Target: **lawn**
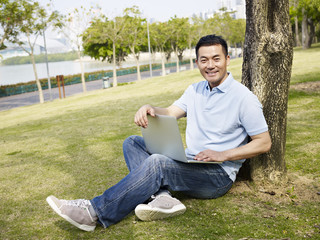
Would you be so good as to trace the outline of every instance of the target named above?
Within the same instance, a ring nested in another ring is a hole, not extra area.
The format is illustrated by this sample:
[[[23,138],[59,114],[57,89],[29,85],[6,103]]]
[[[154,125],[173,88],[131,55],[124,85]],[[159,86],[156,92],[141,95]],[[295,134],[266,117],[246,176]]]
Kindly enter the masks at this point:
[[[148,103],[163,107],[170,104],[181,95],[188,85],[201,80],[198,70],[170,74],[165,77],[156,77],[120,87],[93,91],[85,95],[81,94],[61,100],[0,112],[0,178],[1,182],[0,195],[0,239],[304,239],[320,239],[320,153],[320,92],[312,89],[308,91],[290,90],[288,112],[287,143],[286,161],[288,172],[288,181],[280,184],[259,186],[249,182],[237,182],[228,194],[216,200],[195,200],[176,193],[176,195],[187,207],[186,213],[177,217],[154,222],[140,222],[132,213],[119,223],[106,229],[98,226],[94,232],[83,232],[64,221],[51,210],[45,200],[47,196],[53,194],[60,198],[71,199],[82,198],[91,199],[116,183],[128,173],[122,153],[122,142],[129,135],[140,134],[140,130],[133,122],[134,113],[141,105]],[[292,77],[291,85],[320,81],[320,44],[307,51],[295,49]],[[242,62],[240,58],[231,61],[229,69],[236,79],[240,80]],[[185,120],[179,121],[182,133],[185,127]]]

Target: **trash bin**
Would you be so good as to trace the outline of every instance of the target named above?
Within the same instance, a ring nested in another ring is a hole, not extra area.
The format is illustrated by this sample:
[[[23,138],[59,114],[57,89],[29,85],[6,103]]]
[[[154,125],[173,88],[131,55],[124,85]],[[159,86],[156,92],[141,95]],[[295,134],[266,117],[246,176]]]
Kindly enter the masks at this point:
[[[111,81],[109,77],[104,77],[102,78],[103,84],[103,88],[105,89],[111,87]]]

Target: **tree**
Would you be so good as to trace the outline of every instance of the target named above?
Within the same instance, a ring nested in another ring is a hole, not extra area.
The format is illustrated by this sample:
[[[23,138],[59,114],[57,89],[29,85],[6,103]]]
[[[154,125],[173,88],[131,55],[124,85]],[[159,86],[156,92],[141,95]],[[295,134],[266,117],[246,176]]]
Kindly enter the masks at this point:
[[[227,8],[222,8],[221,7],[220,12],[216,13],[213,17],[206,20],[204,24],[204,28],[206,33],[211,34],[213,33],[217,35],[221,35],[228,43],[229,46],[233,46],[237,49],[237,45],[241,45],[242,49],[243,48],[245,32],[245,20],[243,19],[233,19],[232,16],[235,12],[229,12],[228,13]],[[236,54],[237,56],[237,51]]]
[[[0,2],[0,23],[1,27],[0,36],[0,50],[5,48],[7,47],[3,44],[5,40],[13,42],[13,41],[17,41],[18,29],[19,23],[20,25],[23,19],[23,13],[21,8],[20,1],[2,0]]]
[[[182,58],[184,50],[188,47],[187,37],[188,25],[188,18],[179,18],[175,17],[171,18],[168,23],[169,26],[167,34],[170,36],[169,40],[172,50],[175,54],[177,58],[176,63],[177,72],[179,72],[179,61],[182,61]]]
[[[206,34],[210,34],[214,33],[216,35],[220,35],[227,41],[229,41],[228,36],[228,35],[230,32],[229,26],[230,18],[231,18],[228,12],[227,13],[227,8],[222,8],[218,11],[220,12],[215,13],[213,17],[210,18],[205,21],[205,30]]]
[[[246,0],[246,30],[242,79],[242,83],[248,87],[253,93],[257,95],[263,106],[264,114],[269,127],[272,143],[272,147],[270,152],[251,159],[245,165],[243,171],[247,171],[251,179],[256,180],[262,179],[278,180],[286,172],[285,157],[287,111],[288,95],[293,55],[293,47],[292,36],[289,13],[289,0]]]
[[[86,92],[86,88],[83,62],[81,57],[82,45],[82,35],[86,29],[90,26],[90,22],[91,22],[94,16],[92,9],[87,10],[82,6],[81,5],[80,9],[76,8],[72,11],[74,12],[69,13],[64,21],[65,22],[64,27],[62,30],[62,32],[67,38],[71,44],[71,47],[77,51],[78,57],[80,65],[81,71],[81,79],[83,91],[84,93]]]
[[[128,45],[129,48],[136,62],[137,68],[137,80],[141,80],[140,67],[139,62],[139,58],[141,50],[145,49],[147,44],[146,33],[146,19],[141,18],[141,13],[137,6],[133,6],[132,8],[126,8],[124,11],[124,17],[126,22],[125,26],[126,38],[125,37],[126,43],[124,44]]]
[[[291,0],[291,4],[290,13],[293,18],[294,16],[295,33],[296,39],[296,43],[298,46],[300,42],[299,37],[299,27],[301,24],[302,47],[305,49],[310,48],[313,42],[316,35],[316,26],[320,27],[319,21],[320,23],[320,0]]]
[[[291,15],[293,19],[292,20],[294,21],[292,21],[295,28],[294,34],[295,36],[295,46],[301,46],[301,43],[299,35],[299,18],[298,5],[298,0],[291,0],[290,3],[291,4],[290,11],[290,15]]]
[[[113,86],[116,87],[117,85],[117,81],[116,66],[121,64],[121,63],[125,58],[128,54],[129,50],[125,45],[125,41],[124,30],[126,21],[124,17],[116,17],[112,20],[108,20],[108,18],[104,17],[92,22],[91,26],[87,29],[83,35],[83,41],[84,53],[90,56],[103,61],[108,58],[108,61],[113,63]]]
[[[237,49],[238,43],[241,47],[243,53],[243,49],[245,38],[245,25],[246,27],[245,19],[236,19],[230,22],[230,24],[231,34],[229,38],[230,42],[235,48],[236,51],[235,54],[237,57]]]
[[[190,50],[190,57],[189,55],[190,63],[190,69],[193,70],[194,68],[193,60],[191,52],[193,47],[197,44],[198,40],[205,34],[203,34],[204,28],[204,22],[205,22],[202,18],[196,17],[192,17],[191,22],[193,22],[188,24],[187,33],[187,38],[188,46]]]
[[[44,103],[44,99],[41,84],[37,72],[34,56],[35,45],[38,37],[42,35],[43,31],[48,25],[52,25],[56,27],[62,27],[58,20],[60,18],[59,13],[55,11],[50,14],[47,13],[46,9],[41,6],[36,2],[25,0],[20,1],[22,12],[22,17],[23,21],[19,24],[18,29],[19,33],[15,39],[11,40],[13,43],[17,43],[25,52],[27,52],[31,59],[35,76],[36,83],[39,93],[39,97],[40,103]],[[25,36],[27,40],[27,44],[19,39],[21,39]]]
[[[113,48],[112,57],[113,55],[113,86],[116,87],[117,85],[116,65],[116,44],[121,45],[124,40],[123,30],[125,27],[125,23],[126,25],[125,19],[122,17],[116,17],[111,21],[107,21],[104,30],[105,35],[111,40]]]
[[[154,51],[159,51],[161,55],[162,69],[162,76],[166,75],[165,63],[165,59],[166,55],[165,56],[167,45],[168,47],[168,41],[171,36],[169,33],[169,27],[167,22],[161,23],[163,22],[155,22],[157,23],[152,23],[150,26],[150,33],[151,45],[154,49]]]
[[[89,56],[97,60],[105,61],[106,60],[110,63],[114,62],[113,61],[113,46],[111,41],[106,39],[105,38],[102,42],[102,38],[96,39],[98,38],[94,37],[93,30],[97,30],[94,25],[87,29],[87,30],[83,36],[83,44],[84,54]],[[119,66],[121,65],[121,61],[122,63],[128,55],[128,53],[127,49],[122,47],[118,47],[118,45],[116,45],[116,65]]]
[[[320,18],[320,1],[318,0],[299,0],[299,8],[301,9],[302,17],[302,47],[305,49],[310,48],[312,43],[315,36],[315,24],[319,24]]]

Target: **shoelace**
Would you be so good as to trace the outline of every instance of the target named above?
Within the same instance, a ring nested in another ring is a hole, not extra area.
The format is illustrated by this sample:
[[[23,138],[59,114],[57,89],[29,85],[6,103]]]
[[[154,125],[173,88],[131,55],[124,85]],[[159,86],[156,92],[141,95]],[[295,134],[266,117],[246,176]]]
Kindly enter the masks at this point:
[[[75,200],[68,200],[66,201],[66,205],[80,207],[85,208],[89,208],[87,207],[91,206],[91,204],[89,200],[82,199],[79,199]]]
[[[76,200],[67,200],[65,204],[65,205],[78,207],[83,208],[86,210],[92,222],[96,222],[95,221],[92,217],[90,213],[89,208],[91,205],[90,201],[88,200],[82,199],[78,199]]]

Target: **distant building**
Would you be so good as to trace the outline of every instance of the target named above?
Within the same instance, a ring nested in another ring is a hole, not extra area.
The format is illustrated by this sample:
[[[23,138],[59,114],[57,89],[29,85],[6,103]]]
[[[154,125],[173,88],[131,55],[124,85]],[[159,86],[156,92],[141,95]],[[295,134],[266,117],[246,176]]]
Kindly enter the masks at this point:
[[[228,0],[219,0],[217,5],[216,8],[218,10],[212,10],[212,9],[193,14],[192,17],[196,17],[206,20],[210,18],[214,17],[214,14],[218,14],[222,12],[221,10],[222,8],[226,8],[226,11],[229,12],[236,12],[231,16],[235,19],[244,19],[246,18],[245,11],[245,0],[232,0],[234,1]]]
[[[219,7],[218,9],[224,8],[228,8],[226,9],[228,10],[232,9],[231,0],[220,0]]]
[[[59,53],[67,52],[71,51],[70,47],[68,47],[66,39],[62,38],[47,38],[46,41],[47,50],[48,54]],[[10,43],[4,42],[7,47],[6,49],[0,51],[1,58],[0,59],[4,60],[5,59],[18,56],[28,56],[27,52],[22,49],[18,45]],[[44,43],[42,37],[39,37],[36,42],[34,49],[34,54],[36,55],[40,54],[45,53]],[[30,49],[27,43],[25,43],[23,47],[27,50],[30,51]]]
[[[245,6],[245,0],[236,0],[236,14],[235,12],[236,16],[236,19],[246,19]]]
[[[11,43],[9,43],[5,42],[6,48],[0,51],[1,59],[2,60],[4,60],[8,58],[20,56],[28,56],[28,53],[25,51],[20,47]],[[42,47],[38,45],[35,45],[34,50],[34,54],[36,55],[41,53],[41,52],[45,50],[40,48]],[[22,46],[28,51],[30,51],[29,45],[25,44]]]
[[[211,10],[202,11],[204,12],[195,13],[191,16],[194,17],[200,18],[206,20],[213,17],[216,12],[215,10],[209,9]]]

